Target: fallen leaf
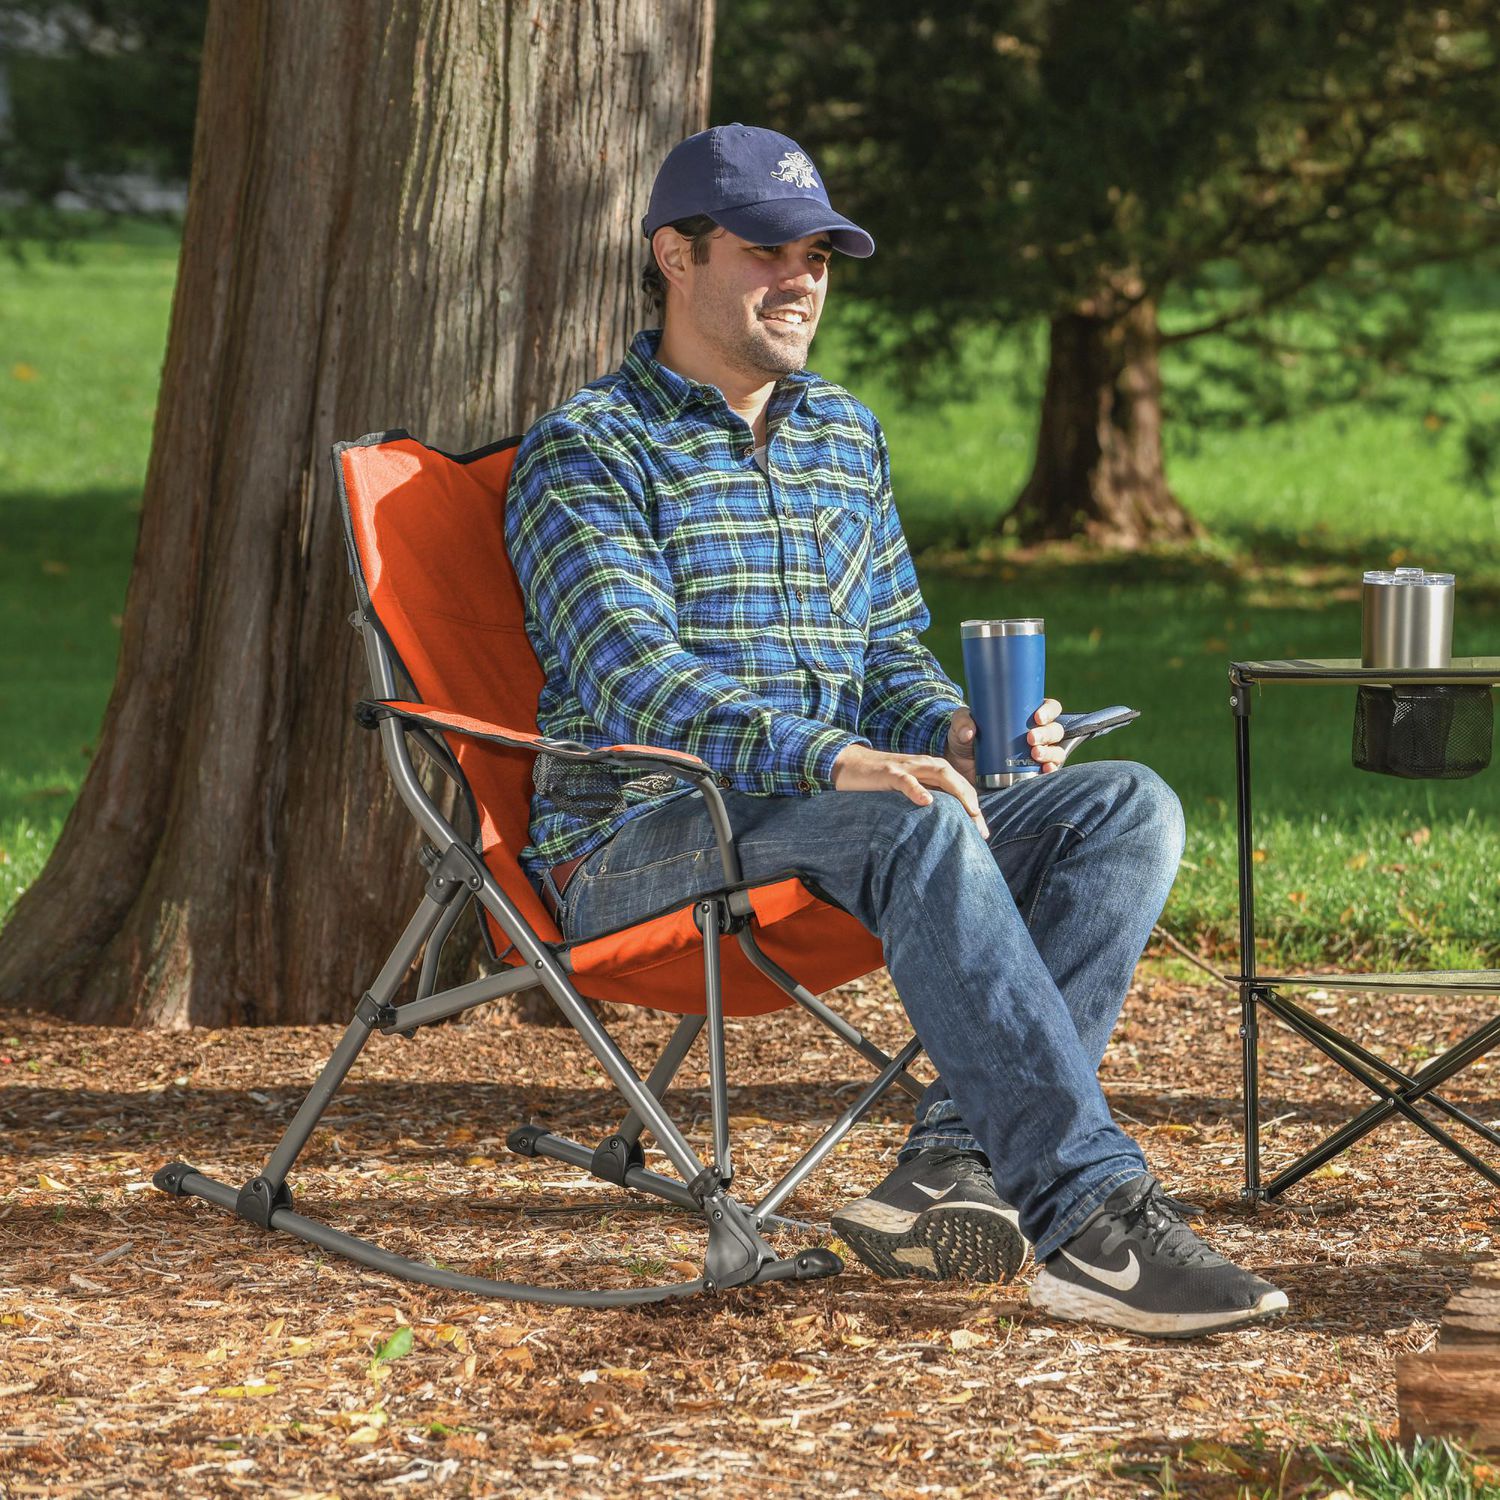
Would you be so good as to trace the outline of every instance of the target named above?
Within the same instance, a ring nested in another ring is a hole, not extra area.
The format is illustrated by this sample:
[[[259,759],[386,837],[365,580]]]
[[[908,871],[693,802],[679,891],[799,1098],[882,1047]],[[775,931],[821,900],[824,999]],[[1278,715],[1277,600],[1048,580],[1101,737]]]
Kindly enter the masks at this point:
[[[236,1398],[255,1397],[275,1394],[280,1388],[275,1384],[246,1384],[217,1388],[212,1391],[213,1396],[225,1398]]]
[[[1241,1477],[1248,1477],[1256,1472],[1253,1466],[1241,1455],[1234,1450],[1222,1444],[1207,1440],[1190,1442],[1183,1450],[1183,1457],[1204,1467],[1223,1470]],[[1192,1397],[1183,1400],[1180,1404],[1187,1407]],[[1207,1409],[1207,1402],[1201,1407],[1189,1407],[1194,1410]]]
[[[39,1173],[37,1179],[39,1186],[45,1190],[57,1192],[64,1192],[68,1190],[67,1185],[44,1173]]]
[[[989,1336],[983,1333],[963,1328],[951,1330],[949,1337],[950,1346],[956,1351],[961,1351],[984,1346],[990,1342]]]
[[[373,1360],[376,1364],[391,1361],[405,1356],[412,1350],[414,1340],[413,1331],[409,1326],[403,1325],[394,1332],[382,1345],[375,1355]]]

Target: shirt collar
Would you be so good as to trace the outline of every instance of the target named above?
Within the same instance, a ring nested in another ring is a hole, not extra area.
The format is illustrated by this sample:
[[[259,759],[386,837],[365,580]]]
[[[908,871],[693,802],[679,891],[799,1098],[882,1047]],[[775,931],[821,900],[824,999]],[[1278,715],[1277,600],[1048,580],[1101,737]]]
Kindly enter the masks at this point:
[[[660,363],[656,357],[661,338],[661,329],[649,329],[636,333],[621,366],[621,372],[640,395],[648,409],[666,419],[674,418],[696,404],[711,404],[728,411],[722,392],[712,384],[690,380]],[[783,377],[778,383],[771,399],[771,409],[779,421],[800,405],[815,376],[804,370]]]

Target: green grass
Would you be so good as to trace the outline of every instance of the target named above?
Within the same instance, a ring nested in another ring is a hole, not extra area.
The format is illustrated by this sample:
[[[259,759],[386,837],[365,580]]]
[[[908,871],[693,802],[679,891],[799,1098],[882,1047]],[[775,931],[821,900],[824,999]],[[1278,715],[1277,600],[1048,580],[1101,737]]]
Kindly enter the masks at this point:
[[[1407,1449],[1370,1427],[1353,1437],[1343,1454],[1313,1450],[1324,1473],[1339,1486],[1361,1500],[1500,1500],[1500,1484],[1493,1466],[1476,1463],[1468,1451],[1446,1439],[1419,1438]]]
[[[0,473],[0,913],[8,908],[45,862],[85,774],[113,679],[119,642],[119,622],[139,518],[139,505],[176,262],[176,237],[161,229],[134,227],[82,243],[71,263],[31,257],[23,267],[0,259],[0,422],[6,461]]]
[[[1190,1496],[1234,1496],[1236,1500],[1316,1500],[1320,1497],[1344,1496],[1356,1500],[1500,1500],[1500,1472],[1448,1439],[1418,1438],[1408,1449],[1367,1421],[1344,1432],[1338,1447],[1281,1448],[1256,1429],[1251,1441],[1231,1446],[1207,1440],[1190,1442],[1160,1464],[1131,1462],[1116,1465],[1114,1473],[1139,1477],[1154,1485],[1163,1500],[1186,1500]]]
[[[1232,657],[1357,655],[1359,572],[1396,556],[1449,566],[1461,576],[1456,648],[1463,653],[1500,653],[1500,502],[1464,482],[1461,435],[1415,400],[1406,412],[1327,411],[1267,430],[1170,430],[1169,474],[1179,495],[1214,533],[1210,545],[1138,557],[1080,557],[1063,548],[1025,558],[997,541],[954,555],[951,543],[983,534],[1026,478],[1033,435],[1040,349],[1034,336],[973,348],[949,398],[906,409],[879,380],[852,380],[890,433],[897,496],[935,622],[927,639],[959,682],[958,622],[973,615],[1041,614],[1048,621],[1050,689],[1071,708],[1125,702],[1143,710],[1139,723],[1082,753],[1135,757],[1157,768],[1182,796],[1190,832],[1185,864],[1164,920],[1173,931],[1227,952],[1235,931],[1233,748],[1225,670]],[[175,262],[170,235],[135,228],[85,242],[76,265],[0,263],[0,425],[9,458],[0,489],[0,912],[39,871],[82,779],[112,678]],[[1500,899],[1500,770],[1460,783],[1404,783],[1357,773],[1348,765],[1353,695],[1333,688],[1267,688],[1255,700],[1258,877],[1267,962],[1479,966],[1495,963]],[[1451,313],[1450,333],[1469,347],[1500,342],[1494,298],[1471,296]],[[844,369],[836,318],[820,337],[815,365],[836,379]]]

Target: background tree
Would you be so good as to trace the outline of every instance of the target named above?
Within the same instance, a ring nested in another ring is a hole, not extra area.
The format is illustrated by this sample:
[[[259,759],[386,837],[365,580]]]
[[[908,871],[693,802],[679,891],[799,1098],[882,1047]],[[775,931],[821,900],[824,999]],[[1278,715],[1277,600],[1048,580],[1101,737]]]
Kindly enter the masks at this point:
[[[1122,546],[1192,534],[1196,526],[1171,493],[1163,464],[1160,350],[1214,333],[1242,341],[1255,357],[1201,365],[1201,381],[1173,394],[1180,406],[1265,418],[1328,396],[1367,398],[1378,378],[1421,366],[1427,305],[1416,272],[1433,261],[1492,256],[1500,239],[1496,21],[1489,0],[1240,3],[1236,0],[992,0],[910,0],[899,7],[835,0],[810,9],[787,0],[736,0],[721,7],[714,115],[780,125],[817,152],[851,210],[876,234],[880,253],[851,276],[867,315],[859,343],[864,359],[915,377],[937,369],[953,379],[954,354],[972,329],[1047,320],[1049,351],[1033,472],[1005,523],[1025,540],[1081,535]]]
[[[56,206],[60,195],[69,194],[93,208],[114,211],[138,208],[141,182],[184,186],[188,179],[206,0],[0,0],[0,178],[6,211],[0,215],[0,232],[55,237],[66,234],[71,222]]]
[[[116,684],[91,770],[49,865],[20,901],[0,943],[0,1001],[137,1024],[299,1022],[347,1016],[352,996],[389,950],[392,919],[414,896],[414,829],[388,789],[373,737],[354,728],[349,707],[366,685],[346,618],[352,605],[327,457],[332,440],[399,424],[452,451],[516,431],[569,390],[614,362],[637,318],[638,214],[660,155],[704,121],[712,15],[699,0],[491,0],[319,0],[318,5],[216,0],[209,8],[184,242]]]

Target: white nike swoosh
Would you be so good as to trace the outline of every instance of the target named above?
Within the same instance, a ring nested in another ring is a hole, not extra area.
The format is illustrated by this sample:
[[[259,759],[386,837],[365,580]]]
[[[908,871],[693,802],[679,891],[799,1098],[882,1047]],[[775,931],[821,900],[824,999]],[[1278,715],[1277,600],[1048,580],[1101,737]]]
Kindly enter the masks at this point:
[[[1140,1278],[1140,1265],[1132,1249],[1127,1251],[1129,1259],[1127,1266],[1121,1270],[1113,1271],[1081,1261],[1063,1248],[1061,1252],[1065,1259],[1082,1272],[1104,1284],[1122,1292],[1128,1291],[1135,1287]]]
[[[952,1183],[941,1191],[936,1190],[914,1181],[910,1185],[934,1200],[941,1200],[954,1191],[958,1184]]]

